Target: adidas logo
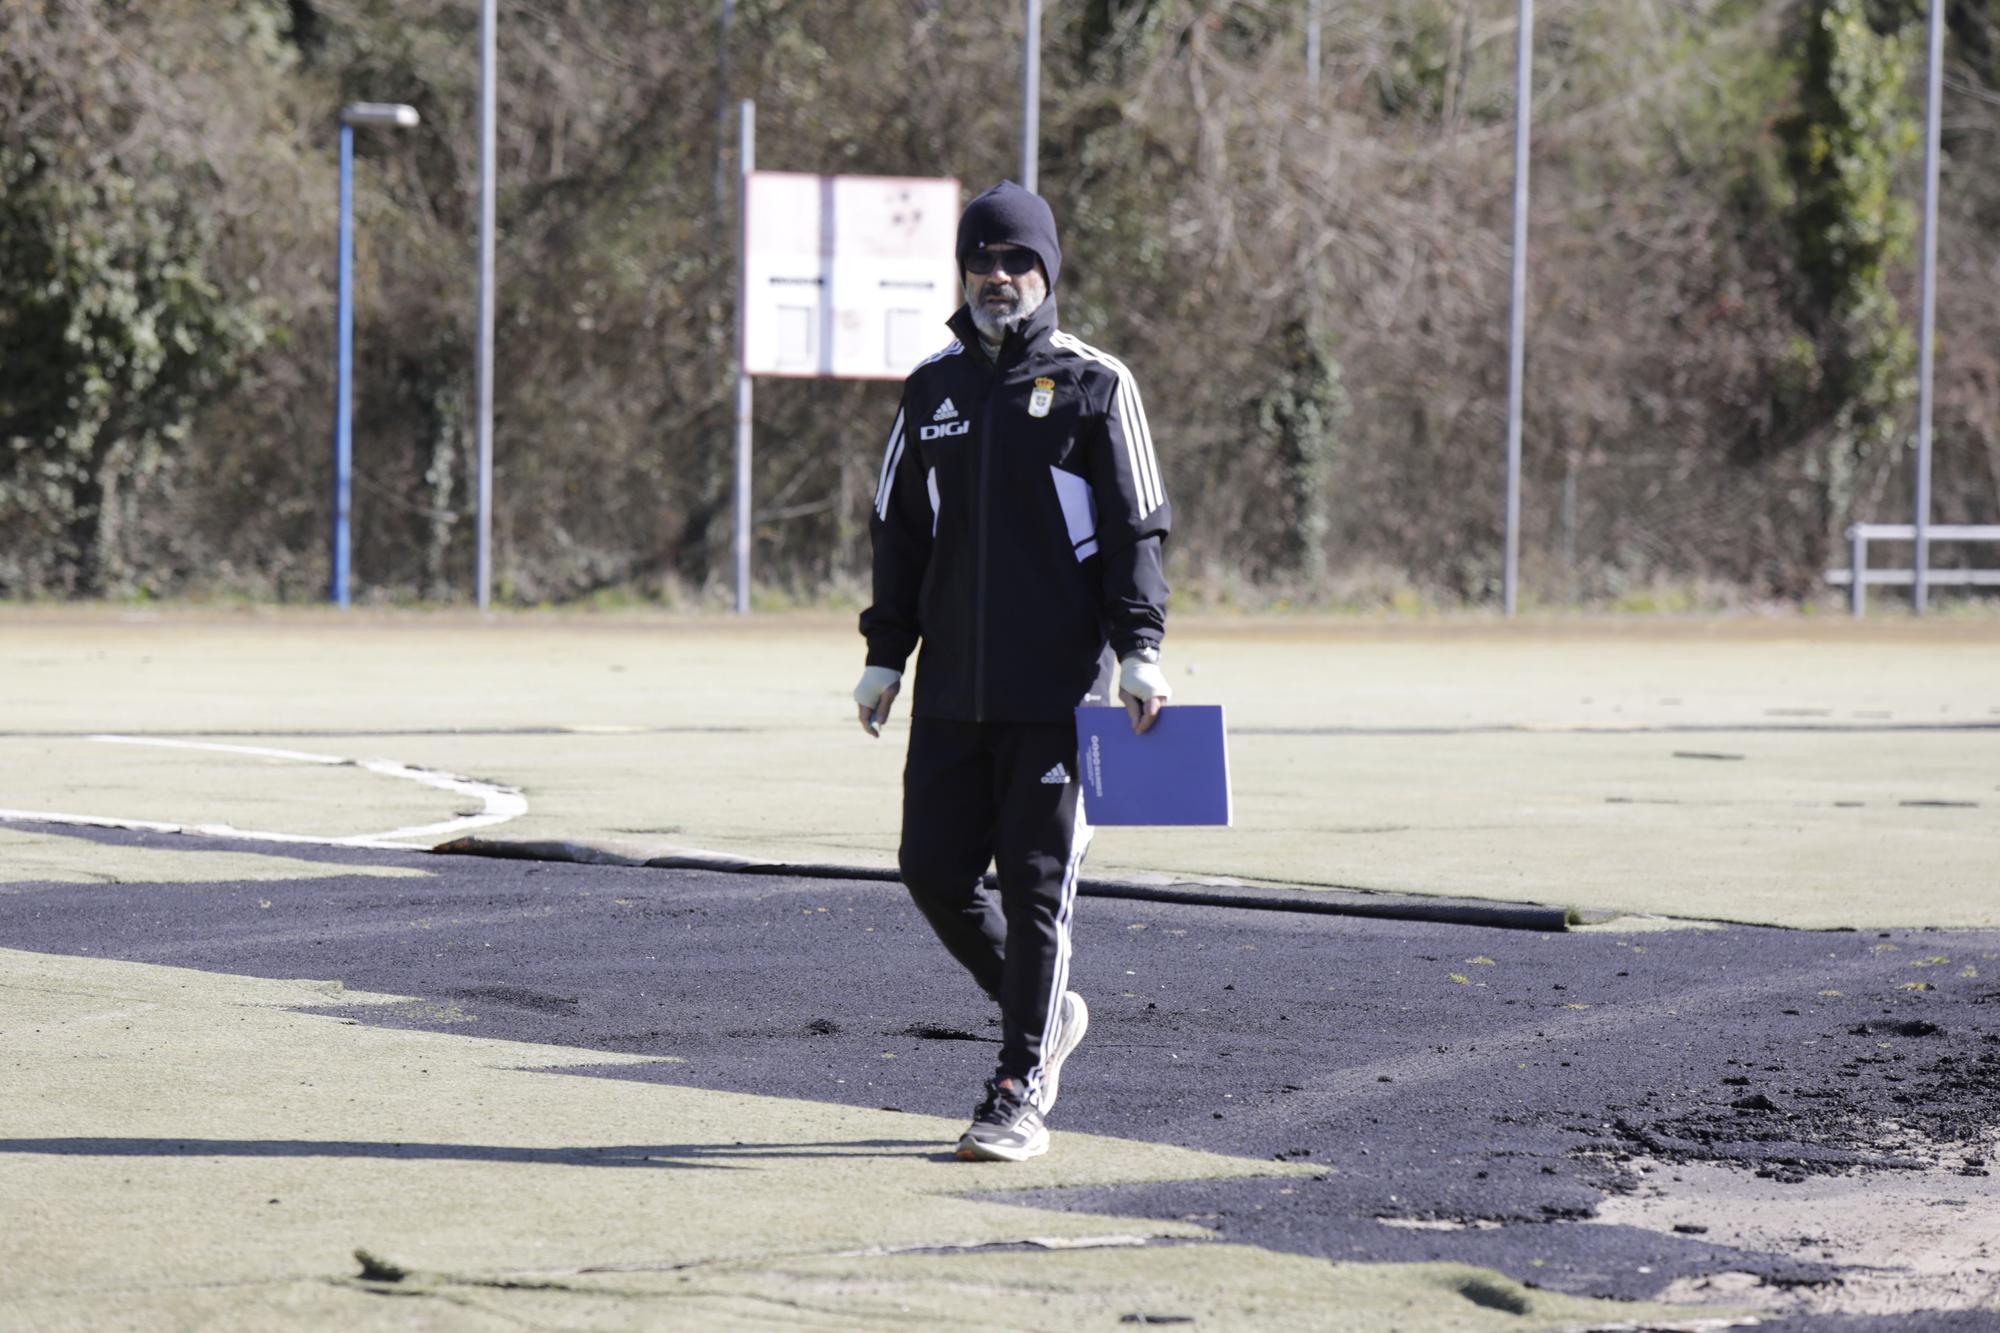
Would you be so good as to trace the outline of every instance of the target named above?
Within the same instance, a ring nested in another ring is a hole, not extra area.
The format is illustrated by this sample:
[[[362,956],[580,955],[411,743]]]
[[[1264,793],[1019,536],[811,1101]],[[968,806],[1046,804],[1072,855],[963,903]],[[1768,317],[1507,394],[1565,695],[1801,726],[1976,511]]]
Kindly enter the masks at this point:
[[[1040,778],[1040,783],[1044,785],[1067,785],[1071,780],[1064,765],[1059,762]]]
[[[962,419],[952,400],[948,396],[936,409],[931,423],[922,425],[918,435],[922,441],[929,442],[969,435],[971,423],[969,419]]]

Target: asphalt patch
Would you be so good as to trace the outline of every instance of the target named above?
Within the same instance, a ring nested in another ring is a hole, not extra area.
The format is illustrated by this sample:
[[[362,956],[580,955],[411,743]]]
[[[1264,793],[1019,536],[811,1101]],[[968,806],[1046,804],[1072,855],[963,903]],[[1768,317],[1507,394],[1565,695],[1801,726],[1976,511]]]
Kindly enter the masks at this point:
[[[1080,914],[1073,984],[1091,999],[1092,1033],[1066,1071],[1053,1129],[1085,1131],[1322,1167],[1315,1179],[1191,1183],[994,1196],[1045,1207],[1197,1221],[1226,1239],[1342,1261],[1464,1261],[1555,1292],[1649,1299],[1677,1280],[1738,1271],[1777,1288],[1838,1283],[1840,1259],[1738,1250],[1693,1233],[1581,1224],[1606,1196],[1635,1189],[1635,1163],[1718,1162],[1779,1180],[1818,1173],[1990,1169],[1979,1147],[2000,1127],[2000,1051],[1990,978],[2000,971],[2000,932],[1810,933],[1745,927],[1636,935],[1553,934],[1122,900],[1088,903]],[[421,864],[420,881],[338,877],[278,883],[24,887],[0,900],[0,944],[260,976],[329,978],[417,1003],[328,1008],[356,1021],[672,1058],[580,1073],[949,1115],[969,1114],[991,1065],[998,1020],[894,885],[631,868],[465,860],[376,851],[286,848],[286,853],[354,864]],[[1938,1313],[1810,1325],[1854,1329],[1994,1327]],[[92,839],[173,847],[185,838],[93,832]]]

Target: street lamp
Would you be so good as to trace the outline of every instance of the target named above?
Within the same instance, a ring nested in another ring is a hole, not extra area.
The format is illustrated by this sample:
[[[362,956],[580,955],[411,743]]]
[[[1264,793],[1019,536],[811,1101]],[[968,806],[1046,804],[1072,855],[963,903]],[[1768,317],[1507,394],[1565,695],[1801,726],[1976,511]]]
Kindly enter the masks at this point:
[[[409,105],[378,103],[351,103],[340,111],[338,258],[338,319],[335,424],[334,494],[330,599],[337,607],[349,606],[350,525],[352,454],[351,442],[352,398],[352,146],[354,128],[409,129],[419,124],[419,113]]]

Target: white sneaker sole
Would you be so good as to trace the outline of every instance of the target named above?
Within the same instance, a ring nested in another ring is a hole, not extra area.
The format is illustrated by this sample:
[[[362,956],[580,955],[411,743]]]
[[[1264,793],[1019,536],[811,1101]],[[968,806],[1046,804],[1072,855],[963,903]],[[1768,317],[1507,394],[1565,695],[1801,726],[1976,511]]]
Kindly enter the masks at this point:
[[[1044,1154],[1049,1150],[1050,1140],[1048,1132],[1044,1129],[1019,1147],[996,1145],[979,1142],[969,1133],[961,1137],[957,1146],[957,1158],[963,1161],[992,1161],[1021,1162]]]
[[[1058,1100],[1061,1066],[1078,1046],[1088,1031],[1089,1021],[1088,1007],[1079,993],[1065,990],[1059,1002],[1072,1010],[1058,1028],[1054,1050],[1046,1060],[1040,1095],[1037,1099],[1037,1108],[1046,1116]]]

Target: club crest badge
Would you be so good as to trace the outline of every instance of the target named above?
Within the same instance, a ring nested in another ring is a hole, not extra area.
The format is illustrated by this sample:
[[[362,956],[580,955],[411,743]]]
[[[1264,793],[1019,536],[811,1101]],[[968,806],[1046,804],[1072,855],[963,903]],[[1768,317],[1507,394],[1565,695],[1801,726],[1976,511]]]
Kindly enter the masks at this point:
[[[1053,378],[1039,377],[1034,380],[1034,387],[1029,399],[1028,408],[1028,415],[1037,418],[1047,417],[1052,409],[1055,384]]]

